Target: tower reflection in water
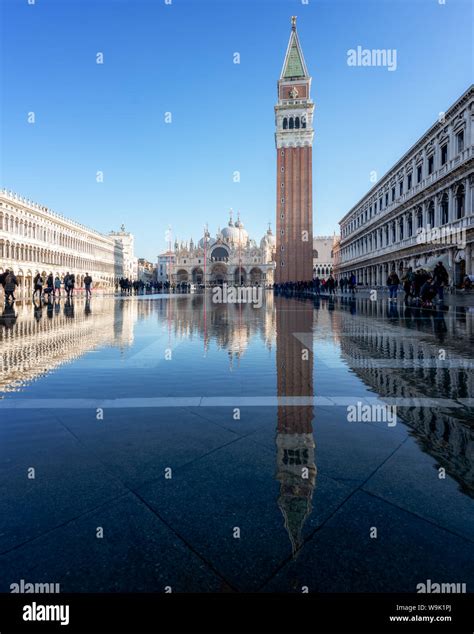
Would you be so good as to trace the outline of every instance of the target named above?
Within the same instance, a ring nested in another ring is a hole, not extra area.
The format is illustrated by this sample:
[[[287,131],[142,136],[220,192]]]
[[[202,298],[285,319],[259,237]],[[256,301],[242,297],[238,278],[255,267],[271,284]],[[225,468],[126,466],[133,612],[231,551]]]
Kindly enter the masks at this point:
[[[294,556],[302,544],[302,532],[305,521],[311,513],[313,492],[316,485],[315,443],[313,435],[314,406],[310,405],[279,404],[277,415],[277,433],[276,437],[277,455],[277,479],[280,484],[280,492],[278,502],[291,543]],[[312,341],[313,307],[310,302],[276,296],[275,300],[276,308],[276,342],[277,394],[279,398],[292,397],[308,399],[313,397],[313,350]],[[311,345],[303,345],[302,340]],[[303,335],[300,340],[296,335]]]

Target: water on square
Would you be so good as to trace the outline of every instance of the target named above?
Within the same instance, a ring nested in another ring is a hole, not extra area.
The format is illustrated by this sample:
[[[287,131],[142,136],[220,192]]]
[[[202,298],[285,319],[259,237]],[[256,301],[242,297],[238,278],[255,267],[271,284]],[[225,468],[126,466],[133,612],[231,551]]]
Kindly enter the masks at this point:
[[[280,296],[267,291],[262,305],[213,303],[211,294],[99,297],[47,304],[19,302],[2,310],[0,320],[0,592],[9,592],[12,583],[58,583],[64,592],[296,592],[415,591],[418,584],[430,581],[474,584],[474,460],[472,347],[474,336],[474,310],[459,306],[425,310],[362,298],[308,299]]]

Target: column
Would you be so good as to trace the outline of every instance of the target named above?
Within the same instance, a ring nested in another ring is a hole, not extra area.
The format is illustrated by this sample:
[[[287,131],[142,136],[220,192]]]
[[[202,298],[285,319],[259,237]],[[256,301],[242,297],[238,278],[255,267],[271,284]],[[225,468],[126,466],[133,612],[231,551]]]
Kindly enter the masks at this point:
[[[473,270],[472,265],[472,243],[468,243],[465,247],[465,251],[466,275],[471,275]]]
[[[456,219],[455,214],[455,209],[453,193],[453,187],[451,186],[448,190],[448,223],[452,222]]]

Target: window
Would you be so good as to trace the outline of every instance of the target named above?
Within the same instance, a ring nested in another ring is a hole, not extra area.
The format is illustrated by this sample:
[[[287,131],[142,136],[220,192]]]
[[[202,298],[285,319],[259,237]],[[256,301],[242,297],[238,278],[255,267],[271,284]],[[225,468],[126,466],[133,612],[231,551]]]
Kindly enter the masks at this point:
[[[404,236],[404,226],[403,219],[400,219],[399,224],[399,239],[402,240],[403,240]]]
[[[442,197],[441,202],[441,224],[443,225],[448,223],[448,196],[445,192]]]
[[[382,208],[382,198],[380,198],[379,201],[379,209],[381,212]]]
[[[413,225],[412,216],[413,215],[409,214],[408,219],[407,226],[408,224],[408,237],[411,237],[413,234]]]
[[[300,121],[299,117],[296,117],[295,120],[295,128],[299,129],[300,127]]]
[[[306,119],[304,115],[301,119],[301,126],[302,128],[306,128]]]
[[[395,187],[392,187],[391,193],[392,197],[392,202],[394,202],[395,198]]]
[[[294,129],[294,121],[293,117],[290,117],[289,122],[289,129]]]
[[[429,205],[428,212],[428,224],[430,228],[434,227],[434,204],[432,201]]]
[[[385,195],[385,206],[387,207],[389,203],[389,196],[388,191]]]
[[[423,215],[420,209],[417,212],[417,229],[421,229],[423,226]]]
[[[417,166],[417,183],[420,183],[422,179],[422,164],[421,164]]]
[[[410,190],[412,186],[412,173],[409,173],[407,176],[407,190]]]
[[[429,157],[428,162],[428,173],[429,175],[433,173],[434,161],[434,155],[433,155]]]
[[[457,153],[458,152],[462,152],[464,149],[464,130],[461,130],[456,136]]]
[[[283,129],[287,129],[288,127],[288,120],[286,116],[283,120]]]
[[[462,184],[457,188],[456,195],[456,218],[459,219],[463,217],[464,215],[465,187]]]
[[[448,146],[447,142],[446,144],[442,146],[441,151],[441,165],[442,165],[446,164],[447,160]]]
[[[401,196],[403,193],[403,181],[400,181],[399,186],[399,195]]]

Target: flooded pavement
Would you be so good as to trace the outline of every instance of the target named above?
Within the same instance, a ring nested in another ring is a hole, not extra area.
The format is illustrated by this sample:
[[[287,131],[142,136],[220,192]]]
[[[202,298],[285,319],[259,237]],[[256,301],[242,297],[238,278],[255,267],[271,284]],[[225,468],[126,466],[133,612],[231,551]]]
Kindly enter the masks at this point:
[[[244,591],[313,592],[415,592],[417,584],[431,582],[466,583],[469,592],[474,586],[474,460],[473,371],[474,310],[466,306],[426,311],[361,298],[301,299],[276,296],[267,292],[262,306],[215,304],[205,295],[175,296],[108,297],[42,306],[19,302],[0,316],[0,593],[19,581],[59,583],[62,592],[146,591],[201,592]]]

